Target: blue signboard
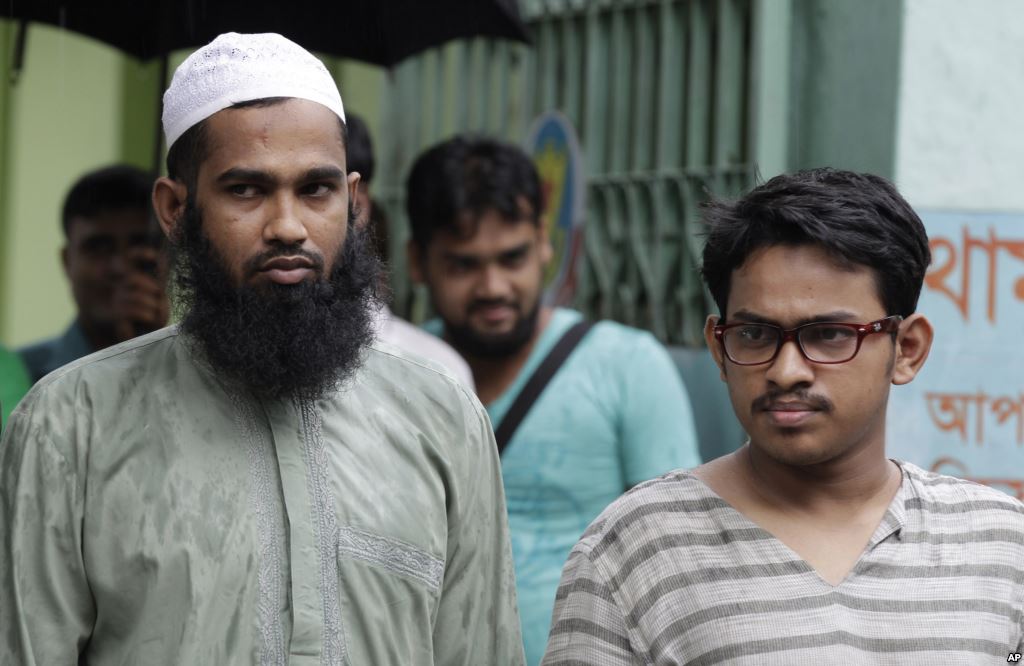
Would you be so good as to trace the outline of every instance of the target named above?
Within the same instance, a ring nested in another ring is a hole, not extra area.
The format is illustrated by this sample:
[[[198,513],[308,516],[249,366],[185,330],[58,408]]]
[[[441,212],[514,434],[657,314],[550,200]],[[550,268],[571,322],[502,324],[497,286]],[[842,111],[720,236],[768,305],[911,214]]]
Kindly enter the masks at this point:
[[[910,384],[893,390],[888,422],[888,447],[890,454],[935,471],[972,479],[998,488],[1024,500],[1024,258],[1024,214],[983,214],[940,212],[921,213],[929,234],[932,260],[918,308],[935,326],[933,349],[920,375]]]
[[[568,119],[558,112],[548,112],[537,119],[532,125],[525,147],[537,167],[543,192],[544,208],[542,215],[554,253],[545,275],[545,298],[549,304],[565,304],[570,302],[575,289],[575,262],[581,249],[583,223],[585,182],[582,159],[575,131]]]

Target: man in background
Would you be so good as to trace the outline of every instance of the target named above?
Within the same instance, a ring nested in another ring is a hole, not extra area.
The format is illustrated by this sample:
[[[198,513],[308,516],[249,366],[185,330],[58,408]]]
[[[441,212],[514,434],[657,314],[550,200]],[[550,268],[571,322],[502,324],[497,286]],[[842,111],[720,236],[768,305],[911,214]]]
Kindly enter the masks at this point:
[[[714,200],[704,213],[709,228],[701,270],[720,313],[708,317],[704,334],[749,441],[737,451],[692,470],[673,473],[638,487],[610,506],[588,530],[568,559],[555,610],[545,665],[632,666],[636,664],[902,664],[906,663],[997,664],[1024,650],[1024,504],[994,489],[930,472],[886,456],[887,403],[891,387],[910,383],[925,364],[934,334],[929,321],[915,310],[931,255],[923,222],[889,182],[875,175],[825,169],[776,176],[736,201]]]
[[[81,357],[167,325],[170,304],[166,292],[166,259],[160,231],[151,221],[152,176],[134,167],[119,164],[84,174],[70,189],[63,204],[62,221],[65,243],[61,251],[61,260],[77,309],[76,318],[62,335],[26,346],[19,351],[33,382],[52,371]]]
[[[479,395],[499,436],[521,616],[528,664],[538,664],[545,646],[560,571],[571,548],[588,523],[630,486],[674,469],[699,465],[696,436],[688,399],[679,376],[666,351],[649,333],[608,321],[595,324],[561,364],[511,433],[507,425],[521,413],[530,380],[552,351],[583,331],[581,313],[542,304],[544,268],[553,256],[544,222],[540,180],[534,165],[521,149],[489,139],[458,137],[435,146],[419,157],[408,176],[407,205],[413,234],[409,247],[411,276],[427,285],[438,319],[427,326],[468,359]]]
[[[368,228],[372,248],[387,268],[390,256],[389,220],[383,209],[373,200],[370,190],[375,171],[375,161],[372,141],[366,123],[356,114],[347,114],[348,140],[348,163],[350,170],[360,174],[360,180],[354,200],[356,213],[361,224]],[[449,370],[467,387],[472,390],[473,386],[472,374],[465,360],[445,342],[396,316],[385,301],[377,313],[375,323],[378,339],[439,363]],[[381,278],[386,281],[386,273]]]

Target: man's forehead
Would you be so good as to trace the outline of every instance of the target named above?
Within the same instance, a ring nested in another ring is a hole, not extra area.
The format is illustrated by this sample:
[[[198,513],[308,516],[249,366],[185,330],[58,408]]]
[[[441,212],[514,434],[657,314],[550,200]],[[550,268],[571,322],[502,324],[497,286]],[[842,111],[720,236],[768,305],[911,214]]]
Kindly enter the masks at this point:
[[[729,317],[740,311],[756,313],[760,319],[787,321],[794,318],[815,318],[826,313],[841,311],[850,312],[873,312],[883,306],[876,271],[870,267],[838,259],[823,248],[813,245],[773,245],[757,249],[732,273],[728,301]]]
[[[874,269],[869,266],[853,262],[835,254],[824,247],[813,243],[781,243],[766,245],[753,249],[741,264],[732,270],[732,279],[756,275],[761,280],[770,275],[804,274],[810,271],[850,275],[875,273]]]
[[[208,138],[212,147],[216,144],[217,137],[210,134],[223,135],[226,128],[237,128],[241,125],[244,129],[262,131],[265,135],[283,128],[290,124],[302,123],[307,131],[315,131],[332,136],[340,146],[344,147],[341,121],[332,111],[315,102],[294,98],[278,98],[262,103],[227,108],[214,113],[205,121]]]
[[[345,171],[346,155],[340,122],[332,112],[318,104],[304,100],[288,99],[269,105],[224,109],[210,116],[205,127],[207,148],[204,162],[200,167],[212,166],[218,174],[230,168],[258,169],[261,163],[274,162],[292,169],[303,170],[335,164]]]
[[[434,236],[434,244],[446,251],[467,254],[479,252],[498,252],[532,242],[536,239],[540,231],[539,226],[528,220],[509,221],[495,211],[476,217],[463,217],[452,227],[439,229]]]

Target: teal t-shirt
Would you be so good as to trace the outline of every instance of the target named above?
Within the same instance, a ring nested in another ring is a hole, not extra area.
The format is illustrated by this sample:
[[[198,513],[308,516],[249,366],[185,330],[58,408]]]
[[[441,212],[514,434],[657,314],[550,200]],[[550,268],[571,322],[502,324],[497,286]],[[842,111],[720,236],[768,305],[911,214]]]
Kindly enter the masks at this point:
[[[596,324],[564,363],[519,426],[502,455],[502,470],[508,511],[521,621],[528,665],[539,664],[546,646],[554,600],[562,569],[570,551],[591,521],[628,487],[678,468],[689,468],[700,464],[697,438],[689,401],[680,377],[665,349],[650,333],[605,320]],[[532,373],[559,339],[583,315],[571,310],[557,308],[513,385],[486,408],[496,429]],[[433,333],[441,333],[440,321],[427,326]]]
[[[30,388],[29,378],[20,358],[17,354],[0,347],[0,420],[0,432],[6,424],[10,414],[16,405]]]

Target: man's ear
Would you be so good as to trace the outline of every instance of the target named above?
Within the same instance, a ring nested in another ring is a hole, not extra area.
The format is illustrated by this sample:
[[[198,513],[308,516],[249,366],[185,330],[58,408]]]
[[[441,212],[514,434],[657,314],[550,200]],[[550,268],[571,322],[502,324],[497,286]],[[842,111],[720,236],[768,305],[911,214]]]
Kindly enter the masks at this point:
[[[66,244],[60,249],[60,258],[62,266],[66,275],[67,275],[69,267],[69,258],[68,245]]]
[[[726,381],[726,375],[722,348],[715,337],[714,332],[714,328],[719,322],[721,318],[717,315],[709,315],[706,320],[704,331],[704,336],[707,347],[720,371],[720,377],[722,381]]]
[[[367,183],[361,179],[361,175],[357,172],[349,172],[349,179],[354,173],[360,177],[359,181],[354,188],[350,188],[350,210],[355,210],[355,226],[361,230],[368,230],[372,212],[373,202],[369,195],[369,188]]]
[[[424,272],[425,253],[414,240],[410,239],[406,244],[407,264],[408,272],[411,280],[418,284],[423,284],[426,282]]]
[[[922,368],[928,356],[934,337],[934,330],[927,318],[921,314],[913,314],[900,324],[895,343],[895,359],[892,380],[893,385],[902,385],[911,382]]]
[[[347,183],[349,200],[350,204],[357,200],[358,187],[361,177],[361,173],[354,171],[352,171],[347,174]]]
[[[185,184],[167,177],[159,177],[154,184],[152,197],[153,207],[157,219],[166,237],[173,241],[178,233],[177,225],[183,215],[186,205],[188,192]]]

